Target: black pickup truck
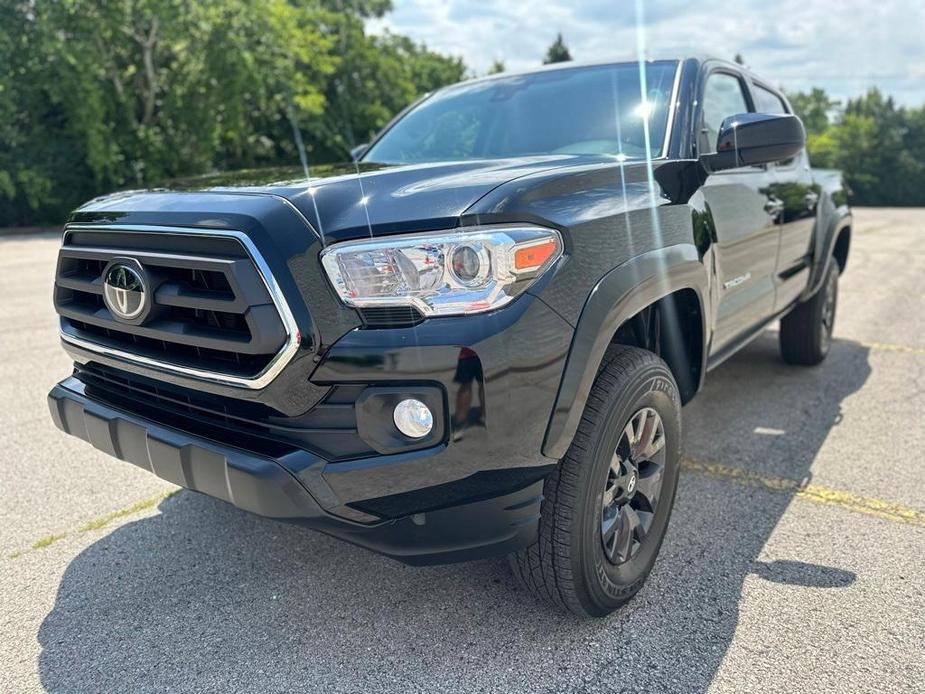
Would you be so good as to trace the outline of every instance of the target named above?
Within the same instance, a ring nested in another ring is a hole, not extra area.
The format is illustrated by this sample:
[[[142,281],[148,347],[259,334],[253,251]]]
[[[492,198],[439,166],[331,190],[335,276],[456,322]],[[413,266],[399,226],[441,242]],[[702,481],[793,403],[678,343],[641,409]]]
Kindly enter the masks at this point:
[[[653,566],[669,520],[679,474],[682,405],[695,396],[708,372],[778,319],[783,359],[812,366],[824,360],[831,340],[839,276],[848,261],[851,219],[839,175],[813,176],[804,146],[804,128],[779,90],[737,65],[704,57],[562,66],[472,80],[432,93],[406,109],[346,167],[316,167],[308,178],[285,172],[206,178],[159,190],[123,192],[92,201],[74,212],[64,234],[53,293],[64,347],[74,359],[74,372],[49,393],[51,415],[59,428],[167,480],[258,514],[304,525],[414,565],[506,554],[520,581],[549,602],[582,615],[606,615],[637,592]]]

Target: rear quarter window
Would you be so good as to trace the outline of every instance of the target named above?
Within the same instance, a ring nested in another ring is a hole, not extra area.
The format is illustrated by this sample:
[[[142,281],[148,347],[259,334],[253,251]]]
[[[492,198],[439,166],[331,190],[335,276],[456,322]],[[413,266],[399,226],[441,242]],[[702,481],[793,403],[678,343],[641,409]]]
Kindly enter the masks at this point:
[[[754,93],[756,105],[756,111],[760,113],[780,115],[789,113],[785,103],[779,95],[760,85],[754,83]],[[796,160],[795,158],[790,158],[777,163],[777,167],[784,168],[792,166]]]
[[[760,113],[775,114],[787,114],[788,111],[781,97],[769,90],[759,85],[755,85],[755,89],[756,111]]]

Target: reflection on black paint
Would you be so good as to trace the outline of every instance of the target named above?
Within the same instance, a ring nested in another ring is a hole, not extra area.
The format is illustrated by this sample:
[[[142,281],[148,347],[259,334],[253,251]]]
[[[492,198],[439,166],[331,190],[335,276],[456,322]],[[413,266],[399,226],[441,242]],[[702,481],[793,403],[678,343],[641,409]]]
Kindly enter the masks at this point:
[[[205,188],[271,185],[282,185],[301,183],[305,181],[304,170],[298,166],[285,166],[281,167],[267,167],[206,174],[169,180],[167,184],[171,190],[201,190]],[[329,164],[313,165],[311,171],[313,180],[337,176],[344,176],[377,171],[388,168],[388,165],[376,163],[357,164],[353,162],[341,162]]]
[[[692,209],[692,217],[693,239],[701,258],[706,254],[712,244],[716,239],[716,233],[711,212],[706,205],[704,211],[697,210],[696,208]]]
[[[481,362],[477,354],[464,346],[459,353],[457,366],[453,381],[458,386],[455,396],[455,405],[453,410],[452,427],[454,440],[459,440],[462,436],[465,429],[474,426],[485,427],[485,398],[484,377]],[[474,395],[473,390],[477,390],[478,406],[473,405]]]
[[[815,204],[810,204],[809,196],[814,194],[817,198],[821,193],[821,187],[817,184],[808,185],[798,182],[772,183],[761,191],[770,198],[783,202],[783,208],[778,220],[787,223],[802,218],[814,215]]]

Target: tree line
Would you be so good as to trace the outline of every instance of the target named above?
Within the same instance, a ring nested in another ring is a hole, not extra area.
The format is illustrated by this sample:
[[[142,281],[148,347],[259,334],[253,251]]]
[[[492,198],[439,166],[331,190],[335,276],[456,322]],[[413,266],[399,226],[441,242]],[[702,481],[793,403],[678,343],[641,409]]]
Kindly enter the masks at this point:
[[[346,160],[352,147],[366,141],[396,113],[424,93],[468,76],[462,60],[443,55],[398,34],[367,35],[365,22],[391,11],[391,0],[59,0],[55,2],[0,0],[0,226],[60,223],[74,206],[95,195],[115,190],[155,185],[174,178],[208,172],[296,164],[299,160],[298,142],[303,141],[310,163]],[[901,108],[875,90],[840,107],[819,89],[790,96],[807,127],[813,165],[844,169],[856,204],[925,204],[925,186],[921,186],[925,153],[925,109]],[[543,58],[546,63],[572,59],[560,33]],[[504,64],[496,60],[490,72],[504,71]]]
[[[847,100],[843,105],[834,100],[822,89],[816,88],[808,92],[788,95],[796,113],[802,118],[807,131],[807,144],[813,167],[841,169],[851,192],[850,201],[856,205],[893,206],[925,206],[925,106],[914,108],[897,106],[893,99],[875,88],[860,97]]]
[[[59,0],[55,2],[0,1],[0,226],[60,222],[74,206],[97,194],[119,189],[136,188],[195,173],[299,163],[295,132],[301,135],[311,162],[345,160],[351,147],[366,141],[398,111],[423,93],[465,77],[463,61],[437,53],[396,34],[368,35],[363,22],[390,11],[390,0]]]

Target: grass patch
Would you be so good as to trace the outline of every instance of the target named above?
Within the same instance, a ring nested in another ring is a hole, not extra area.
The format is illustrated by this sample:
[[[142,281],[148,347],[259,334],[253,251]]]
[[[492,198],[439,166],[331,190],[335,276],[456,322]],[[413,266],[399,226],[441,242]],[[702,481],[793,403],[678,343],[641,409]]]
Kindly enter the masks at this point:
[[[127,516],[135,514],[153,507],[161,501],[177,493],[179,490],[172,491],[163,493],[154,497],[136,502],[130,506],[122,509],[117,510],[103,516],[87,521],[78,528],[78,532],[86,532],[100,529],[106,526],[114,520]]]
[[[89,520],[82,524],[74,533],[80,534],[103,528],[113,521],[125,517],[133,515],[152,508],[160,502],[178,493],[181,489],[176,489],[167,492],[163,492],[153,497],[139,501],[127,507],[112,512],[103,516]],[[6,556],[9,560],[17,559],[31,551],[43,549],[67,537],[71,533],[61,533],[48,535],[37,540],[27,549],[15,551]]]
[[[63,533],[59,534],[54,534],[43,537],[35,541],[31,547],[32,550],[42,549],[51,545],[66,537],[67,533]]]

